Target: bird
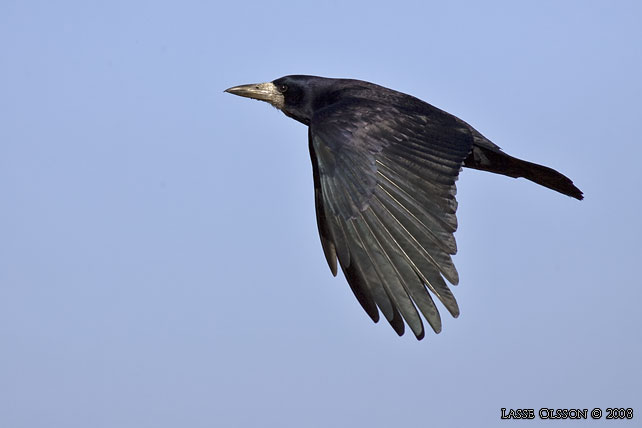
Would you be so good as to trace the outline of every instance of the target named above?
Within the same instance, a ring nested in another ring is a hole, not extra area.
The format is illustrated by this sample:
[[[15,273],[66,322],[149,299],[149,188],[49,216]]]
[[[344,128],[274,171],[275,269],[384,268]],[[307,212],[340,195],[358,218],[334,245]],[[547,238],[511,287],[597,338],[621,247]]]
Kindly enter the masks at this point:
[[[228,93],[269,103],[291,118],[308,127],[308,142],[312,167],[317,225],[323,251],[332,274],[336,276],[340,267],[354,295],[369,317],[377,324],[381,313],[399,336],[403,336],[406,323],[419,341],[425,337],[422,315],[436,334],[442,330],[442,321],[434,299],[438,299],[455,319],[460,315],[458,304],[446,281],[453,285],[459,284],[459,276],[451,257],[458,251],[454,235],[457,228],[456,181],[462,166],[516,178],[521,177],[578,200],[583,200],[583,194],[569,178],[551,168],[512,157],[463,120],[413,96],[364,81],[303,75],[288,75],[270,82],[236,86],[226,89]]]

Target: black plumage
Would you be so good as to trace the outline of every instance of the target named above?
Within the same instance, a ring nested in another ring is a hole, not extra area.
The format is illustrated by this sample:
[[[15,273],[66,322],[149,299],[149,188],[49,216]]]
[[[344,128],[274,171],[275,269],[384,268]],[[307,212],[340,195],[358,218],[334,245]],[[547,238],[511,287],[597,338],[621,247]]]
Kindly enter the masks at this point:
[[[424,330],[420,312],[437,334],[441,329],[441,319],[431,294],[437,297],[455,318],[459,313],[458,305],[445,280],[456,285],[460,279],[451,258],[457,251],[454,233],[457,228],[455,186],[460,169],[464,166],[514,177],[522,177],[577,199],[583,199],[582,192],[565,176],[549,168],[509,156],[464,121],[414,97],[364,81],[296,75],[284,77],[268,83],[238,86],[228,89],[230,93],[269,102],[294,119],[309,126],[309,146],[313,170],[317,222],[323,250],[333,275],[337,275],[337,261],[358,301],[371,318],[377,323],[380,310],[399,336],[404,333],[404,320],[418,339],[424,338]]]

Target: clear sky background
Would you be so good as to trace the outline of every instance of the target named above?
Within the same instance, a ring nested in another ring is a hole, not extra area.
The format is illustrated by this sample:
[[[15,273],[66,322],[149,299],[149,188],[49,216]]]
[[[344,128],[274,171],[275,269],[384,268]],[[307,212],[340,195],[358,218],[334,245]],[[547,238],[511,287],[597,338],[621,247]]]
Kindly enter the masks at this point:
[[[24,1],[0,1],[0,427],[38,427],[431,427],[500,426],[500,408],[582,408],[633,407],[638,423],[642,416],[641,216],[642,6],[638,1],[418,2]],[[272,80],[288,73],[365,79],[414,95],[463,118],[512,155],[551,166],[570,176],[587,196],[582,203],[525,181],[465,169],[458,183],[459,219],[457,264],[462,282],[453,290],[463,312],[456,321],[444,313],[444,332],[417,342],[412,334],[399,338],[385,322],[374,325],[359,306],[342,276],[331,277],[317,234],[306,128],[265,104],[222,93],[228,86]],[[590,426],[613,426],[603,419]]]

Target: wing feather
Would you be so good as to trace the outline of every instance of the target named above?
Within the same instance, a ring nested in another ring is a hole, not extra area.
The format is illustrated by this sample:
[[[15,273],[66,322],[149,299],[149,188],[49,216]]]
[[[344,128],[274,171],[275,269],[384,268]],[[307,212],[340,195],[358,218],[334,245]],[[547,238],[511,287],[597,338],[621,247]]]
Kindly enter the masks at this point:
[[[376,221],[370,207],[362,213],[361,218],[353,221],[366,245],[366,250],[369,254],[379,277],[383,279],[382,283],[392,302],[399,310],[402,316],[417,338],[423,338],[424,332],[422,321],[407,291],[406,281],[408,280],[406,267],[407,263],[399,258],[379,228],[373,225]]]
[[[407,292],[436,333],[441,332],[441,319],[438,311],[429,293],[427,293],[424,284],[427,281],[421,271],[421,262],[418,263],[413,260],[413,253],[408,251],[408,246],[407,237],[401,229],[391,221],[384,207],[379,203],[373,205],[372,211],[376,219],[377,225],[372,228],[386,234],[381,239],[386,242],[389,253],[394,254],[395,260],[395,264],[398,270],[403,273],[404,280],[403,285]]]
[[[401,317],[397,309],[393,304],[384,286],[384,282],[381,277],[372,258],[367,249],[367,245],[356,226],[352,223],[345,226],[352,239],[353,263],[348,267],[354,267],[359,273],[377,305],[393,328],[401,336],[404,331],[404,325]]]

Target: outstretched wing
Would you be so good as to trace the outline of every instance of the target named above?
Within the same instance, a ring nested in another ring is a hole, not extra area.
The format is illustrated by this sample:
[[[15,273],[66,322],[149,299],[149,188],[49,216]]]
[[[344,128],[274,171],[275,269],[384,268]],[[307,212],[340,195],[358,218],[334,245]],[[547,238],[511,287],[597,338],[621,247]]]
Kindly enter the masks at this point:
[[[473,138],[469,127],[454,117],[429,105],[413,106],[413,111],[367,100],[350,99],[320,110],[312,119],[309,129],[309,142],[314,174],[315,196],[319,233],[326,258],[333,274],[337,274],[337,259],[355,295],[364,309],[376,323],[379,318],[378,308],[399,335],[403,334],[405,321],[419,340],[424,336],[423,324],[417,307],[437,334],[441,329],[441,319],[430,293],[434,294],[455,318],[459,313],[457,303],[443,278],[454,284],[458,284],[458,275],[450,256],[457,252],[453,233],[457,229],[455,183],[464,160],[472,148]]]

